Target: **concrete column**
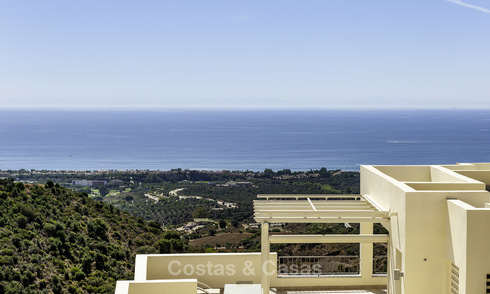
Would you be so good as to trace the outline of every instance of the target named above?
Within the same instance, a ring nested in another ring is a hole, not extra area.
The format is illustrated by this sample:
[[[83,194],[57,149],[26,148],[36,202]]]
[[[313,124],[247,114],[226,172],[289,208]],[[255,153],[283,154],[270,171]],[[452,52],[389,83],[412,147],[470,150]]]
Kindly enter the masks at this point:
[[[391,239],[388,241],[387,248],[387,289],[388,293],[396,294],[393,284],[392,276],[394,267],[393,266],[394,259],[393,250],[392,240]]]
[[[362,277],[367,278],[371,278],[373,274],[373,243],[360,243],[360,247],[361,269],[360,270]],[[373,234],[373,223],[360,223],[360,234]]]
[[[270,276],[266,273],[270,271],[268,266],[269,262],[270,249],[269,234],[269,223],[263,222],[261,226],[261,286],[263,294],[269,294],[270,282]]]

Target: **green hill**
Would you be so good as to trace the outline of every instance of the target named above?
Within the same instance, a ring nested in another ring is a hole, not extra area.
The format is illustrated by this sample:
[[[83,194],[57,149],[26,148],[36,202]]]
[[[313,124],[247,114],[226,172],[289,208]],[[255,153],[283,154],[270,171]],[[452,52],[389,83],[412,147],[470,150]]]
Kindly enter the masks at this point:
[[[135,253],[163,253],[184,251],[184,246],[178,234],[162,231],[157,223],[136,218],[109,205],[89,199],[87,194],[74,192],[50,181],[45,185],[26,185],[22,183],[15,183],[10,179],[0,179],[0,294],[5,293],[113,293],[117,279],[128,280],[133,279]]]

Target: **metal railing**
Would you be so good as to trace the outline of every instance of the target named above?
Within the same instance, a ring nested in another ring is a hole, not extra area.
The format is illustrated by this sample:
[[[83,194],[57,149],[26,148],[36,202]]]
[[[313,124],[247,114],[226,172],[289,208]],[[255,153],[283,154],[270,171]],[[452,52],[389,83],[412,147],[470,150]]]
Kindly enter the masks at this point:
[[[387,260],[387,256],[385,255],[383,256],[374,256],[373,259],[373,274],[378,275],[383,275],[387,274],[387,269],[388,265]]]
[[[277,272],[278,276],[319,276],[352,275],[360,275],[360,256],[278,256]]]

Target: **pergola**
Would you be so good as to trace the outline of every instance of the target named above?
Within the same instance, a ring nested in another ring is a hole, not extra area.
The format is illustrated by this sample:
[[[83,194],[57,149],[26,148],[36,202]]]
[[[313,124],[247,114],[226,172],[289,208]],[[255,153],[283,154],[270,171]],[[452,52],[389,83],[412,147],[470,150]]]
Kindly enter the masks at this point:
[[[372,275],[373,249],[373,243],[387,243],[390,235],[384,234],[373,234],[373,223],[380,223],[386,227],[389,221],[388,211],[367,195],[289,195],[269,194],[267,195],[258,195],[259,200],[254,200],[255,220],[261,223],[261,260],[264,267],[261,280],[263,293],[267,293],[270,286],[268,263],[271,243],[360,243],[361,267],[362,275]],[[349,234],[336,235],[332,234],[324,235],[269,235],[269,223],[361,223],[360,234],[353,235]]]

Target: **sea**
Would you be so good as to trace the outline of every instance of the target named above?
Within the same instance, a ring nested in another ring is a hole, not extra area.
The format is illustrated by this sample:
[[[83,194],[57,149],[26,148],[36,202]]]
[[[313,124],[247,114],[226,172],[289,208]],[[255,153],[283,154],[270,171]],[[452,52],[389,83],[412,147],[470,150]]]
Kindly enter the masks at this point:
[[[459,162],[490,162],[490,110],[449,110],[0,110],[0,170],[30,169],[45,170],[165,170],[176,169],[261,171],[265,169],[303,171],[325,168],[332,170],[358,171],[361,165],[384,165],[451,164]]]

